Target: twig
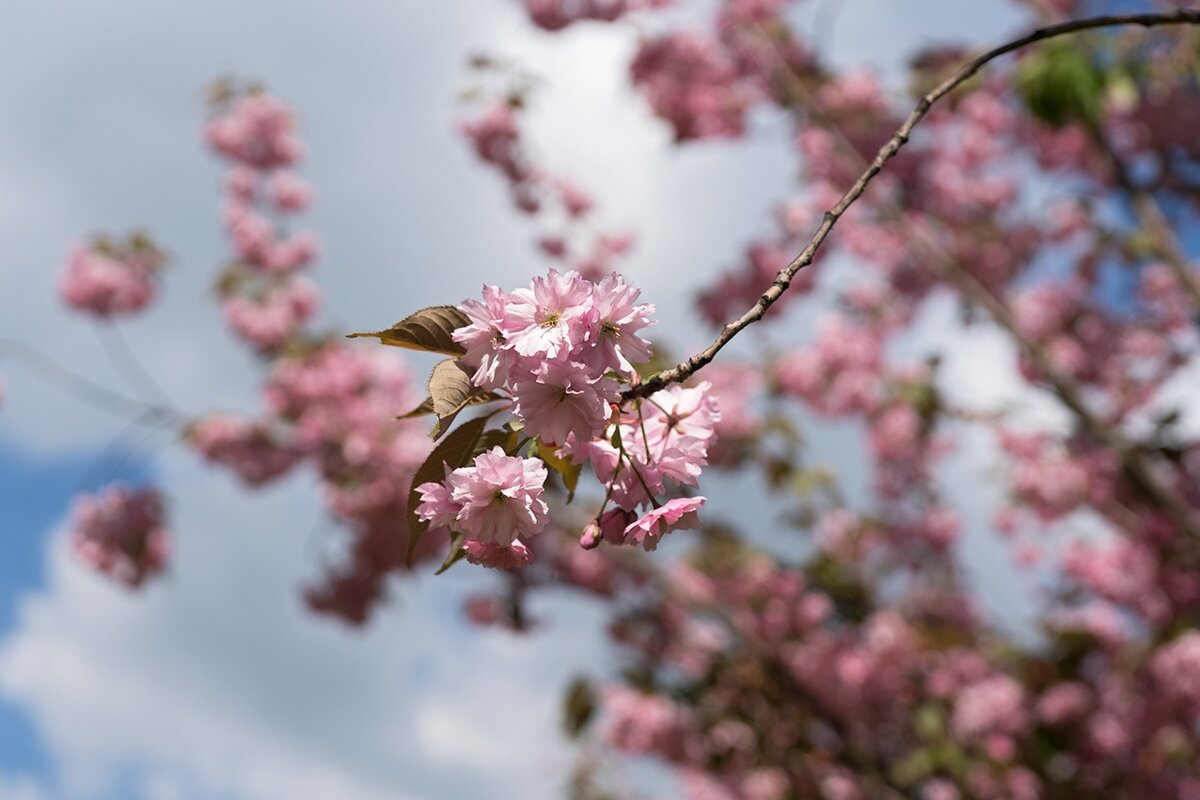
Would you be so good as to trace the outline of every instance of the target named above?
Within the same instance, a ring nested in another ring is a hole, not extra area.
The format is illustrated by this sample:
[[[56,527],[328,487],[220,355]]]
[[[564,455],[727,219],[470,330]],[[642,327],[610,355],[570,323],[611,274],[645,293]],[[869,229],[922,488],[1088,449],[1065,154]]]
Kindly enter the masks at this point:
[[[0,338],[0,362],[9,359],[22,364],[45,383],[95,408],[120,417],[133,417],[141,424],[156,426],[167,420],[181,421],[183,416],[170,407],[148,403],[113,390],[83,375],[65,367],[30,345],[16,339]]]
[[[623,392],[624,400],[648,396],[670,384],[683,381],[714,359],[718,352],[742,330],[760,319],[788,288],[797,272],[812,263],[813,258],[838,221],[865,191],[874,178],[908,141],[912,132],[936,102],[973,76],[990,61],[1035,43],[1068,34],[1100,28],[1134,25],[1146,27],[1200,23],[1200,11],[1178,9],[1168,13],[1109,15],[1070,21],[1044,27],[987,51],[964,64],[951,76],[921,98],[914,109],[893,135],[880,149],[866,170],[834,206],[828,210],[810,241],[794,259],[780,271],[771,285],[748,311],[724,326],[711,345],[673,367],[661,372]]]
[[[155,421],[154,413],[149,410],[127,422],[108,443],[76,481],[74,492],[79,493],[90,490],[93,485],[106,483],[126,465],[133,462],[134,457],[151,438],[159,433],[170,429],[172,423],[159,419]]]
[[[164,405],[175,405],[170,397],[137,357],[116,324],[107,322],[92,328],[101,344],[111,365],[128,387],[145,402],[150,403],[149,397],[153,396]]]

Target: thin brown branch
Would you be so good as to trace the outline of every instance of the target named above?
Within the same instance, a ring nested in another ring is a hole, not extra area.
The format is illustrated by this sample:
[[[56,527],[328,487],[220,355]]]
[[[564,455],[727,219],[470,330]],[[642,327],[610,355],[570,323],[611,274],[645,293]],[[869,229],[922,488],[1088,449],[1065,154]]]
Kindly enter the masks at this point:
[[[771,285],[748,311],[724,326],[711,345],[674,366],[625,391],[623,398],[627,400],[647,396],[673,383],[684,381],[715,358],[718,352],[741,331],[761,318],[789,287],[795,275],[809,265],[838,221],[866,190],[875,177],[908,141],[912,132],[935,103],[972,77],[989,62],[1032,44],[1060,36],[1095,29],[1136,25],[1147,27],[1187,24],[1200,25],[1200,10],[1177,10],[1165,13],[1110,15],[1065,22],[1040,28],[985,52],[967,62],[952,75],[922,97],[913,110],[893,135],[880,149],[868,167],[832,208],[828,210],[810,241],[794,259],[780,271]]]

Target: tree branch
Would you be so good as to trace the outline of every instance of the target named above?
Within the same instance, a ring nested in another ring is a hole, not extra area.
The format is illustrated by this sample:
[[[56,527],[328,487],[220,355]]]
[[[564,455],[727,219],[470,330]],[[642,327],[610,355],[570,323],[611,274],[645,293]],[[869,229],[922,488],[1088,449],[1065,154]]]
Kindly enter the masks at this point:
[[[184,416],[169,406],[150,403],[115,391],[85,376],[63,366],[29,345],[19,340],[0,337],[0,362],[11,360],[21,363],[45,383],[95,408],[118,417],[133,418],[138,425],[159,426],[164,420],[182,423]]]
[[[713,360],[719,351],[742,330],[760,319],[789,287],[795,275],[809,265],[837,222],[865,191],[875,177],[908,141],[912,132],[935,103],[972,77],[989,62],[1029,45],[1060,36],[1094,29],[1135,25],[1146,27],[1187,24],[1200,26],[1200,11],[1178,9],[1172,12],[1097,16],[1093,18],[1069,21],[1044,27],[987,51],[964,64],[951,76],[920,98],[916,106],[889,140],[882,146],[869,166],[833,207],[825,212],[823,220],[806,246],[776,277],[770,286],[749,310],[724,326],[712,344],[674,367],[658,373],[642,383],[632,387],[623,394],[624,400],[648,396],[673,383],[682,382]]]

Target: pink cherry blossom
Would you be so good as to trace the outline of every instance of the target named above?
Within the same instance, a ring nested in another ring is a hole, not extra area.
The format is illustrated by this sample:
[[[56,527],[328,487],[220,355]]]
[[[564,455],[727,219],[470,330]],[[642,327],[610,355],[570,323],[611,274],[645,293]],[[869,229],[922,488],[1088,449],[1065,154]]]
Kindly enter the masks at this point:
[[[313,200],[313,191],[311,187],[294,173],[287,171],[276,171],[269,180],[268,187],[272,202],[278,210],[284,212],[296,212],[306,210]]]
[[[303,154],[303,147],[295,131],[295,119],[290,109],[277,99],[262,93],[249,93],[237,98],[227,110],[210,121],[205,130],[206,139],[216,149],[230,158],[259,169],[270,169],[295,164]]]
[[[509,370],[516,357],[509,344],[507,313],[509,297],[496,286],[483,286],[483,302],[467,299],[458,307],[471,321],[469,325],[456,329],[452,335],[454,340],[465,347],[466,352],[462,358],[463,362],[477,368],[472,378],[475,385],[487,389],[494,389],[504,384],[508,377]]]
[[[187,432],[188,443],[209,461],[231,468],[248,486],[261,486],[285,474],[302,459],[302,452],[277,438],[266,424],[223,414],[210,414],[191,424]]]
[[[533,553],[526,544],[518,538],[509,544],[502,544],[497,542],[468,540],[464,543],[465,557],[469,562],[491,568],[507,570],[527,566],[533,562]]]
[[[1194,710],[1200,711],[1200,633],[1194,630],[1190,630],[1158,650],[1151,662],[1152,673],[1168,696]]]
[[[963,688],[956,697],[952,714],[951,724],[956,736],[965,741],[975,740],[987,733],[1018,733],[1027,725],[1024,690],[1016,680],[1006,675],[995,675]]]
[[[699,520],[696,513],[707,501],[704,497],[672,499],[647,513],[626,527],[625,532],[626,539],[632,543],[641,544],[645,550],[650,551],[656,549],[658,543],[668,532],[678,529],[693,529],[699,527]]]
[[[545,277],[535,277],[529,288],[517,289],[510,296],[505,318],[509,342],[520,356],[550,358],[568,357],[573,350],[593,341],[597,333],[598,321],[597,314],[593,307],[593,285],[574,272],[562,273],[552,269]]]
[[[165,526],[165,511],[161,495],[153,488],[131,489],[117,483],[94,495],[81,495],[74,500],[69,538],[71,546],[77,556],[91,567],[128,586],[136,588],[146,580],[165,569],[170,549],[170,535]]]
[[[506,546],[511,545],[518,536],[527,537],[541,532],[547,521],[548,507],[542,498],[547,471],[539,459],[506,456],[501,447],[497,447],[476,457],[473,466],[456,469],[447,478],[451,501],[459,506],[454,525],[471,539],[481,542],[490,542]]]
[[[162,255],[150,248],[114,247],[105,242],[99,242],[86,247],[81,245],[72,247],[58,278],[58,287],[61,298],[69,306],[105,319],[137,312],[149,305],[157,294],[157,274],[163,263]]]
[[[517,383],[514,388],[516,399],[514,412],[525,424],[526,431],[541,437],[542,441],[553,444],[564,443],[571,434],[581,439],[591,439],[603,433],[608,415],[608,404],[618,398],[619,392],[616,382],[606,378],[593,378],[585,365],[573,362],[547,361],[532,379]]]
[[[269,287],[260,296],[234,295],[224,300],[222,306],[226,317],[232,329],[245,341],[263,350],[277,348],[299,332],[304,324],[314,315],[320,304],[320,295],[315,283],[301,276]]]

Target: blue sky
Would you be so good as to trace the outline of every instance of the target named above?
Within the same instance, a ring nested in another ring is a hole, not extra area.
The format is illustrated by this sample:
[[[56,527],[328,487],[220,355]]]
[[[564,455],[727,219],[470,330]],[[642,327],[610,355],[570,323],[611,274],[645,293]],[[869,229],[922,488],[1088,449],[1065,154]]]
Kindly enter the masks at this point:
[[[95,488],[88,485],[96,479],[115,480],[136,484],[149,478],[143,463],[103,452],[73,453],[46,455],[17,449],[0,440],[0,505],[4,518],[3,558],[0,562],[0,631],[7,632],[14,628],[16,609],[21,598],[44,587],[44,566],[46,535],[63,516],[65,505],[78,490]],[[0,697],[0,772],[23,772],[45,782],[52,778],[51,762],[42,748],[32,721],[19,705]]]
[[[318,203],[306,219],[323,236],[325,253],[315,275],[327,293],[325,320],[345,328],[376,328],[415,307],[472,296],[484,280],[515,286],[545,267],[529,245],[534,232],[510,214],[500,182],[475,166],[452,127],[467,56],[481,47],[516,57],[548,79],[530,116],[531,137],[547,163],[593,189],[613,226],[636,225],[641,240],[626,272],[660,308],[660,330],[680,350],[706,339],[687,304],[698,284],[733,262],[746,240],[764,229],[763,211],[790,189],[784,128],[765,120],[762,141],[739,150],[703,145],[679,151],[625,85],[622,69],[636,38],[632,29],[584,26],[558,38],[533,32],[511,0],[424,3],[369,0],[351,5],[279,0],[169,4],[154,0],[9,4],[0,40],[9,68],[0,74],[0,286],[0,337],[20,337],[93,379],[120,389],[89,324],[58,310],[53,275],[69,243],[91,232],[145,227],[174,254],[161,305],[124,329],[143,362],[187,409],[255,409],[258,365],[227,336],[206,291],[227,250],[217,219],[219,168],[200,143],[201,86],[222,73],[259,78],[298,109],[311,154],[302,172],[317,186]],[[556,732],[558,690],[573,673],[609,669],[595,609],[560,596],[539,600],[547,629],[529,641],[467,630],[457,621],[457,598],[488,575],[464,569],[407,583],[368,630],[354,633],[303,612],[296,591],[337,543],[322,531],[312,480],[303,475],[253,497],[165,441],[126,460],[117,475],[133,482],[153,475],[170,495],[179,551],[170,577],[135,598],[76,567],[62,546],[61,528],[70,498],[122,424],[38,383],[14,363],[0,362],[6,393],[0,425],[0,800],[56,798],[447,798],[552,796],[570,759]],[[818,44],[839,63],[893,67],[907,51],[955,36],[991,41],[1018,21],[1002,0],[851,0],[840,10],[833,39]],[[967,554],[994,599],[1010,592],[995,547],[981,542]],[[998,377],[963,363],[964,384],[991,398]],[[854,438],[850,431],[816,432],[816,450]],[[944,336],[949,307],[925,326],[928,339]],[[969,345],[1010,355],[984,332]],[[731,515],[743,486],[713,504]]]

